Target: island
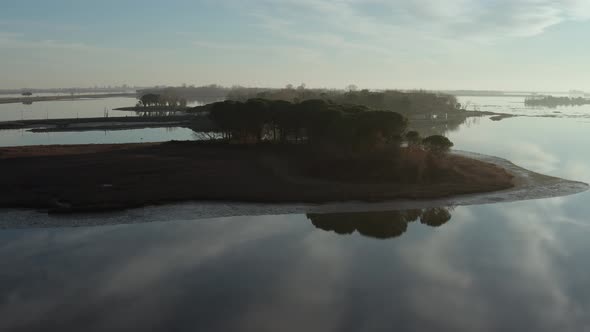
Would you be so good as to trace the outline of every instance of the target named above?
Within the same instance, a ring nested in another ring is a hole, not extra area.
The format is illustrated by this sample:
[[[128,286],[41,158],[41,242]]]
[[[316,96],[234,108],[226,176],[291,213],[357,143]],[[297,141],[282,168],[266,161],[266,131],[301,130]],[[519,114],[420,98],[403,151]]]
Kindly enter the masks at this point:
[[[590,99],[583,97],[560,97],[540,95],[525,97],[525,106],[532,107],[539,107],[556,108],[562,106],[579,106],[586,105],[590,104]]]
[[[513,174],[494,164],[448,152],[454,144],[441,134],[423,137],[416,131],[408,129],[408,119],[399,113],[352,104],[343,104],[317,99],[294,102],[256,98],[243,101],[226,101],[210,104],[208,118],[214,126],[210,140],[199,141],[133,144],[13,147],[0,149],[0,184],[4,189],[0,195],[0,207],[42,209],[57,213],[108,211],[187,201],[223,201],[275,203],[294,202],[320,203],[344,201],[361,201],[372,202],[399,199],[429,199],[502,190],[513,187]]]

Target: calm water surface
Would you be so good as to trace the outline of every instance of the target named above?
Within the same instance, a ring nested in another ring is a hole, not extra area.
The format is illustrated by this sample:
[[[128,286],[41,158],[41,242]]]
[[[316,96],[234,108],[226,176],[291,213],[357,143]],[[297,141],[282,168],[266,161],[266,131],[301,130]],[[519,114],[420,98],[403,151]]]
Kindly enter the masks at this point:
[[[488,97],[489,96],[459,96],[458,101],[469,110],[475,110],[528,116],[561,117],[590,118],[590,105],[576,106],[560,106],[555,108],[535,107],[525,106],[524,97],[518,96]],[[554,95],[557,97],[568,97],[568,95]]]
[[[105,116],[105,109],[110,117],[121,116],[136,116],[135,112],[121,111],[114,111],[114,108],[135,106],[137,100],[134,98],[118,97],[120,98],[107,98],[85,99],[36,102],[29,105],[20,103],[4,104],[0,104],[0,121],[11,121],[36,119],[87,118],[101,117]]]
[[[51,92],[35,92],[31,97],[58,96],[64,96],[69,97],[73,95],[71,93],[63,92],[59,93]],[[0,93],[0,99],[17,98],[22,98],[28,96],[24,96],[20,93]],[[74,93],[73,96],[84,95],[98,95],[111,94],[111,92],[84,92],[85,93]],[[112,92],[113,93],[135,93],[135,90],[131,90],[127,91],[122,91]]]
[[[138,99],[130,97],[117,97],[115,98],[94,98],[70,100],[35,102],[29,105],[21,103],[0,104],[0,121],[12,121],[39,119],[88,118],[103,117],[106,115],[113,117],[138,116],[134,111],[117,111],[113,109],[124,107],[131,107],[136,105]],[[203,105],[200,102],[191,102],[187,106],[194,106]]]
[[[0,147],[15,146],[44,145],[91,144],[106,144],[127,143],[160,142],[174,140],[184,141],[189,140],[197,140],[201,138],[190,129],[184,128],[173,127],[171,128],[150,128],[140,129],[118,130],[89,131],[79,132],[60,132],[34,133],[27,130],[4,130],[0,131]]]
[[[150,128],[146,129],[94,131],[59,133],[34,133],[27,130],[0,130],[0,146],[13,146],[59,144],[113,143],[159,142],[173,140],[189,140],[198,139],[191,130],[183,128]],[[82,118],[109,117],[134,117],[139,115],[132,111],[115,111],[114,108],[135,106],[136,98],[104,98],[102,99],[91,99],[56,101],[37,102],[30,105],[18,104],[0,104],[0,121],[12,121],[38,119]],[[195,101],[188,106],[197,106],[203,104]]]
[[[0,331],[122,331],[126,330],[209,331],[590,331],[590,220],[590,193],[575,196],[502,204],[423,210],[321,215],[278,215],[208,219],[175,218],[172,213],[161,218],[170,221],[98,227],[0,230]],[[532,170],[576,180],[590,181],[590,157],[588,150],[590,123],[578,118],[512,118],[497,122],[486,119],[465,124],[449,135],[458,148],[505,157]]]

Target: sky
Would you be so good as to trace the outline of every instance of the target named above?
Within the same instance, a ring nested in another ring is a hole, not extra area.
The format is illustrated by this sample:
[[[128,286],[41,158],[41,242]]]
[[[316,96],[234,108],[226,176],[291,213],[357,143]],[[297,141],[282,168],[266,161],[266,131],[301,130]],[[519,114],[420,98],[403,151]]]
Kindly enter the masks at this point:
[[[198,85],[210,84],[279,87],[290,84],[321,88],[343,88],[350,84],[373,89],[458,89],[546,91],[590,90],[590,44],[587,39],[590,28],[590,0],[257,0],[169,0],[165,1],[105,0],[20,0],[16,1],[0,0],[0,88],[83,87],[127,84],[140,86],[193,84]]]

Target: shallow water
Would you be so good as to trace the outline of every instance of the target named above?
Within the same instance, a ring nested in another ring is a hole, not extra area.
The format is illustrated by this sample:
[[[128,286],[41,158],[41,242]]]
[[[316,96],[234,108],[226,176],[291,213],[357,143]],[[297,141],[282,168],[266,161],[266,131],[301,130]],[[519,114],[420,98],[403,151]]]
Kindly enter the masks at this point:
[[[488,97],[486,96],[459,96],[458,101],[469,110],[475,110],[526,116],[559,117],[590,118],[590,105],[574,106],[561,106],[553,108],[543,107],[533,107],[524,105],[525,97],[519,96]],[[567,95],[554,95],[557,97],[567,97]]]
[[[115,130],[106,130],[75,132],[58,132],[34,133],[24,129],[14,130],[0,130],[0,146],[50,145],[55,144],[59,145],[74,144],[104,144],[127,143],[160,142],[164,141],[177,140],[183,141],[201,139],[192,130],[185,128],[171,127],[173,128],[151,128],[137,129]]]
[[[68,97],[72,96],[72,93],[64,92],[36,92],[30,97],[44,97],[51,96]],[[73,96],[84,95],[101,95],[115,93],[135,93],[135,90],[127,90],[129,91],[106,92],[94,92],[74,93]],[[20,93],[0,93],[0,99],[19,98],[28,97],[23,95]]]
[[[436,228],[420,221],[407,222],[394,212],[373,215],[308,217],[296,215],[169,221],[171,222],[67,229],[7,230],[0,232],[2,294],[0,327],[8,329],[39,330],[110,330],[139,329],[229,331],[325,330],[370,331],[382,329],[407,331],[440,330],[498,330],[579,331],[590,323],[586,314],[590,308],[587,273],[589,267],[586,259],[588,228],[568,204],[557,200],[457,208],[450,211],[452,218]]]
[[[112,130],[106,130],[75,132],[34,133],[27,130],[0,130],[0,146],[13,146],[61,144],[113,143],[159,142],[173,140],[189,140],[200,139],[192,131],[184,128],[148,128],[146,129]],[[90,99],[57,101],[37,102],[30,105],[18,104],[0,104],[0,121],[12,121],[38,119],[80,118],[113,117],[137,117],[138,113],[131,111],[116,111],[114,108],[135,106],[136,98],[103,98],[101,99]],[[196,101],[189,104],[189,106],[197,106],[203,104]]]
[[[0,121],[11,121],[41,119],[85,118],[108,117],[116,117],[137,116],[138,114],[132,111],[118,111],[113,109],[124,107],[131,107],[136,105],[138,99],[130,97],[118,97],[114,98],[92,98],[71,100],[49,101],[35,102],[29,105],[21,103],[0,104]],[[197,106],[203,104],[196,101],[188,104],[188,106]]]
[[[135,112],[117,111],[113,111],[114,108],[134,106],[137,102],[136,98],[119,97],[115,98],[106,98],[86,99],[51,101],[35,102],[29,105],[20,103],[4,104],[0,104],[0,121],[12,121],[38,119],[85,118],[103,117],[106,116],[105,110],[110,117],[121,116],[136,116]]]
[[[417,331],[585,331],[590,325],[590,263],[588,259],[590,228],[590,192],[572,196],[508,203],[415,210],[353,213],[271,215],[202,219],[180,208],[168,207],[146,219],[148,208],[104,215],[51,217],[31,212],[5,212],[0,217],[26,221],[40,217],[59,225],[60,218],[100,220],[110,218],[129,223],[99,227],[0,229],[0,330],[45,331],[109,330],[240,331],[367,331],[384,330]],[[580,181],[590,182],[590,156],[588,150],[590,123],[576,118],[512,118],[497,122],[485,118],[464,124],[449,135],[458,149],[475,151],[505,158],[534,171]],[[222,205],[231,216],[232,204]]]

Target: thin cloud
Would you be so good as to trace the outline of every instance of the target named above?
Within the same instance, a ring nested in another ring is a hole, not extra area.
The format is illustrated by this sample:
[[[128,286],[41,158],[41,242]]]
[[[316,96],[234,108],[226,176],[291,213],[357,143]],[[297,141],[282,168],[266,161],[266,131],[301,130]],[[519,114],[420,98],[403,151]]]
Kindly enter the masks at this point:
[[[249,44],[230,42],[221,42],[201,40],[199,41],[194,41],[191,43],[194,47],[202,49],[209,49],[219,51],[228,51],[250,53],[259,53],[267,55],[270,54],[281,55],[295,57],[302,60],[314,60],[318,58],[320,54],[315,50],[310,48],[288,45],[263,45]]]
[[[42,29],[46,31],[67,31],[67,32],[84,30],[84,27],[78,25],[62,23],[48,22],[40,21],[36,20],[16,19],[0,19],[0,27],[17,29],[30,28]]]
[[[498,0],[493,2],[477,0],[449,0],[445,1],[433,0],[400,1],[372,0],[335,0],[331,1],[317,0],[287,0],[279,1],[260,0],[248,4],[251,13],[261,20],[257,23],[272,29],[297,31],[296,29],[305,30],[301,23],[302,20],[315,27],[345,34],[347,38],[358,34],[377,38],[419,35],[435,38],[452,39],[459,38],[487,40],[511,37],[527,37],[541,34],[551,27],[567,21],[590,19],[590,3],[584,0]]]

